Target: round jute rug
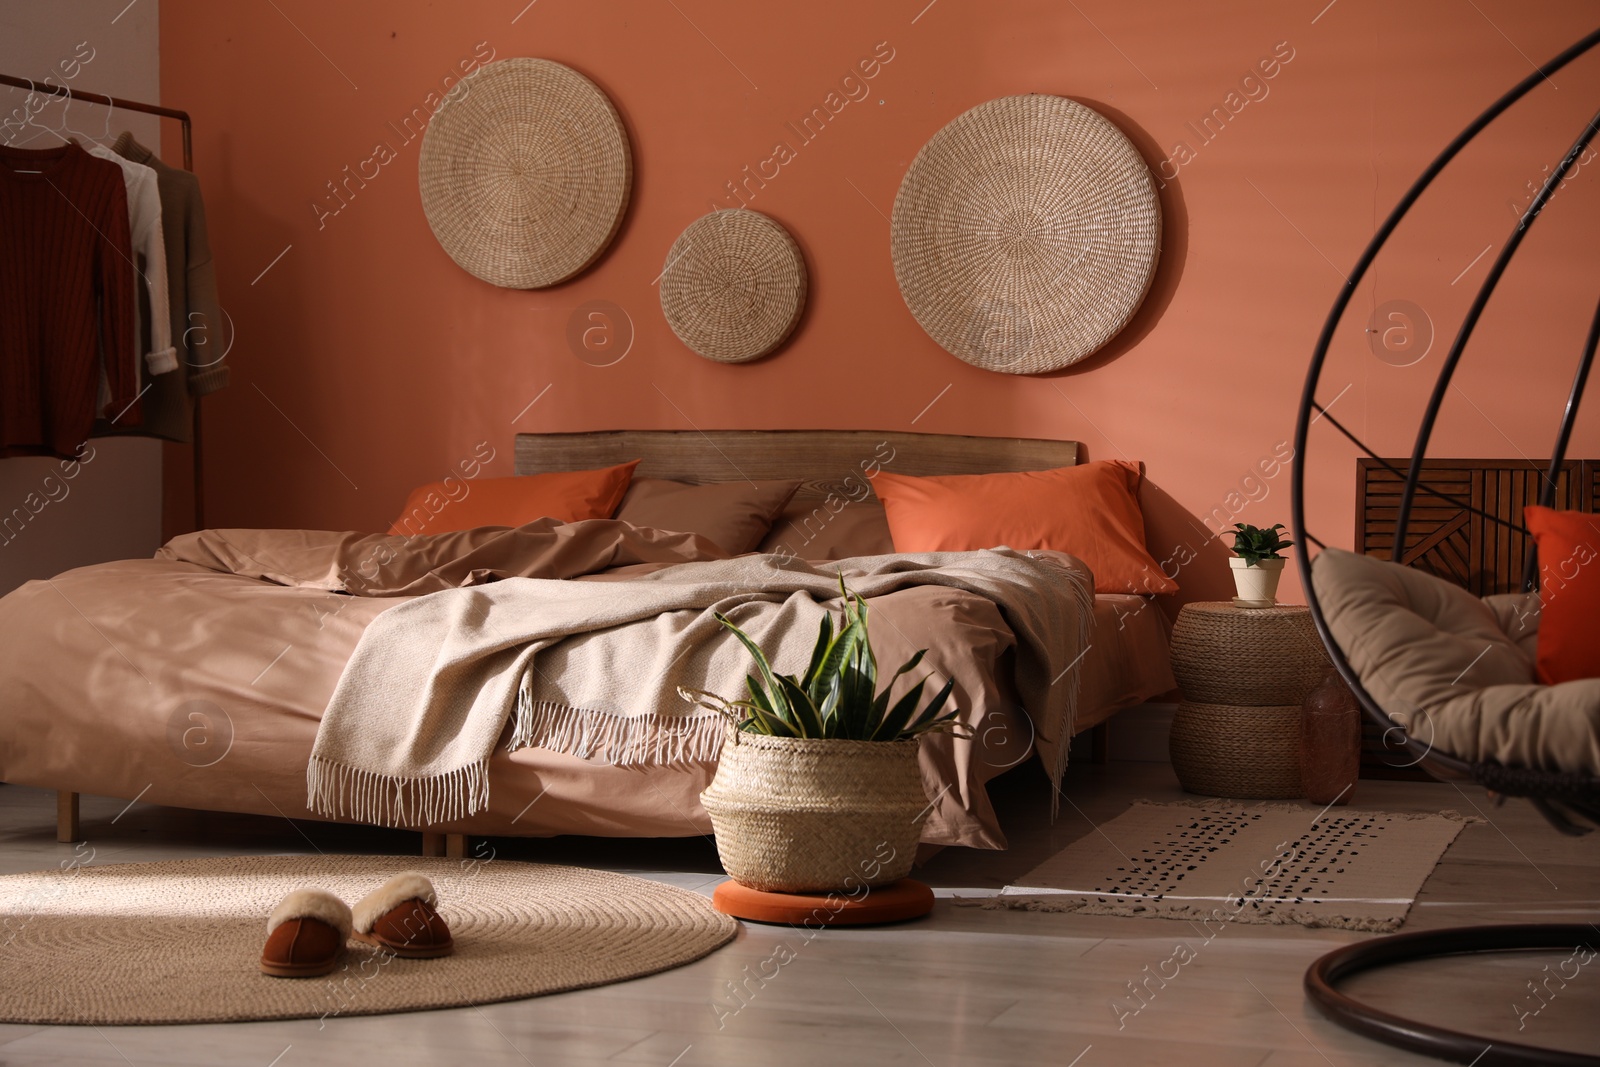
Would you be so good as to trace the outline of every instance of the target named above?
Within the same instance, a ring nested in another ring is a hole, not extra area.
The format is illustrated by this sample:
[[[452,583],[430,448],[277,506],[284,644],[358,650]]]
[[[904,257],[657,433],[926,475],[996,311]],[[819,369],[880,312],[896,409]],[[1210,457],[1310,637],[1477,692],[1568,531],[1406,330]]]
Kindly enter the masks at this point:
[[[296,857],[268,856],[76,867],[0,877],[0,1022],[42,1024],[155,1024],[258,1020],[386,1013],[488,1003],[594,986],[651,974],[699,959],[732,939],[739,925],[696,893],[655,882],[601,871],[508,861],[346,856]],[[352,942],[339,969],[323,978],[285,979],[263,976],[257,966],[270,910],[291,889],[321,886],[351,904],[402,870],[417,870],[431,878],[457,946],[453,956],[432,960],[399,959]]]

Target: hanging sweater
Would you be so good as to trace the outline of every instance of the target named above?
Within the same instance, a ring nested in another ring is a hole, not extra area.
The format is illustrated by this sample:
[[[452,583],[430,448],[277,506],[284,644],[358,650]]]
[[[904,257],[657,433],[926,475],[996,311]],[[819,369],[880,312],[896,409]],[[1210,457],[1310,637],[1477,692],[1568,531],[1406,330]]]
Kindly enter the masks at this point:
[[[122,169],[127,193],[132,248],[143,260],[142,276],[148,296],[148,315],[150,346],[144,357],[148,374],[153,376],[177,370],[177,355],[172,338],[162,206],[156,172],[150,167],[128,159],[101,145],[91,145],[85,149],[92,156],[115,163]],[[136,327],[142,308],[135,302]]]
[[[225,358],[229,342],[224,316],[218,303],[217,286],[199,180],[193,173],[164,163],[127,132],[123,132],[111,146],[119,155],[152,168],[157,176],[166,254],[168,290],[172,318],[171,333],[181,366],[179,374],[159,375],[147,380],[150,387],[140,403],[145,416],[138,432],[182,442],[191,441],[194,422],[192,400],[226,387],[231,372]],[[105,426],[103,422],[96,424],[96,433],[127,432]]]
[[[120,425],[137,425],[141,418],[133,313],[134,271],[123,171],[115,164],[93,158],[72,143],[54,149],[24,150],[0,146],[0,455],[49,454],[71,458],[93,425],[102,341],[112,400],[108,413]]]

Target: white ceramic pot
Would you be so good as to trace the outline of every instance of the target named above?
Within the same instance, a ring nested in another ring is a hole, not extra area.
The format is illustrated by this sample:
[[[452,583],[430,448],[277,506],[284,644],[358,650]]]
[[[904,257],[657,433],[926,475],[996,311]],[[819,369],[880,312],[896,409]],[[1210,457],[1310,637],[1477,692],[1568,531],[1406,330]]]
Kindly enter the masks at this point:
[[[1230,558],[1238,599],[1256,605],[1270,605],[1275,603],[1276,592],[1286,560],[1281,558],[1265,559],[1254,565],[1247,564],[1245,559],[1236,556]]]

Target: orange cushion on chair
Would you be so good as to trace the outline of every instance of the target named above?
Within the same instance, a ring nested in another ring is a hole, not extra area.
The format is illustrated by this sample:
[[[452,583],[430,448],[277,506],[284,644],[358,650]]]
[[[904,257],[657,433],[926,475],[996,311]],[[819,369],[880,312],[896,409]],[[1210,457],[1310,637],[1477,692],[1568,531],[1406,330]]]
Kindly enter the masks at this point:
[[[1084,560],[1094,574],[1096,593],[1172,593],[1178,588],[1150,555],[1145,544],[1143,518],[1138,499],[1141,471],[1137,464],[1122,460],[1101,461],[1051,470],[1000,474],[915,477],[880,471],[872,483],[884,504],[896,552],[968,551],[1005,546],[1018,550],[1041,549],[1063,551]]]
[[[413,489],[402,512],[387,532],[401,535],[436,534],[488,526],[519,526],[548,516],[563,522],[611,518],[628,488],[638,460],[603,469],[484,479],[448,479]]]
[[[1600,518],[1591,513],[1557,511],[1535,505],[1524,508],[1524,519],[1537,544],[1541,576],[1541,615],[1537,643],[1537,665],[1540,679],[1547,684],[1600,677],[1600,589]]]

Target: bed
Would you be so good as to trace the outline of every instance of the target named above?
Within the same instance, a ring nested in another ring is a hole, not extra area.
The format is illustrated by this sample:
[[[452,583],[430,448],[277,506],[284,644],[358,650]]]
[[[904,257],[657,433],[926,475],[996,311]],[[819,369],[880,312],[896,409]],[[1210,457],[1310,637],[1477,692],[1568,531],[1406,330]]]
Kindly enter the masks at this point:
[[[0,602],[0,781],[184,807],[308,819],[306,766],[325,708],[362,634],[378,615],[411,598],[348,596],[160,558],[99,564],[26,585]],[[948,589],[918,587],[875,598],[874,642],[881,662],[898,662],[920,647],[931,647],[929,664],[952,675],[972,738],[935,737],[923,745],[924,778],[935,803],[924,831],[924,843],[1003,849],[1006,841],[986,794],[986,782],[1037,753],[1050,765],[1060,747],[1123,708],[1171,690],[1165,614],[1140,595],[1095,596],[1092,634],[1072,660],[1079,684],[1075,718],[1061,736],[1039,736],[1012,683],[1013,637],[995,604]],[[644,457],[634,476],[698,482],[802,478],[803,483],[760,547],[769,553],[810,559],[830,529],[829,557],[882,550],[881,505],[863,491],[874,464],[907,475],[1047,470],[1077,462],[1076,442],[840,431],[699,431],[518,435],[515,448],[517,474],[590,469]],[[620,767],[558,751],[497,745],[488,766],[488,805],[465,819],[420,828],[434,833],[519,836],[691,836],[710,832],[698,798],[714,770],[714,761]]]

